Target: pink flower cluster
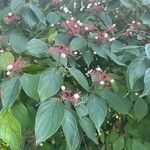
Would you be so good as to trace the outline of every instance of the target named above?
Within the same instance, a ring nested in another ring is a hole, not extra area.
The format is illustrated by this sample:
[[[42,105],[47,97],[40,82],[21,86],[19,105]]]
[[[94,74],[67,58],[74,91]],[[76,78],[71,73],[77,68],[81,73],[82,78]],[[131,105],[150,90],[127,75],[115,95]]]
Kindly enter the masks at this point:
[[[49,50],[49,53],[51,53],[54,54],[52,53],[56,54],[60,54],[61,57],[66,58],[64,57],[73,55],[73,52],[72,51],[67,45],[63,44],[58,44],[53,47],[49,48],[48,52]]]
[[[131,23],[129,27],[123,34],[123,35],[128,36],[128,35],[132,35],[132,34],[137,32],[141,27],[141,23],[139,22],[132,21],[132,25]]]
[[[62,89],[61,87],[62,91],[60,95],[60,100],[64,101],[67,100],[73,102],[75,102],[76,103],[80,97],[80,92],[78,92],[74,94],[72,91],[73,90],[67,89],[63,86],[62,85]]]
[[[86,73],[88,74],[86,75],[90,75],[94,80],[102,85],[109,85],[109,84],[114,82],[114,80],[105,72],[107,71],[103,71],[100,67],[98,67],[94,70],[92,69]]]
[[[7,13],[9,14],[3,19],[5,23],[5,24],[10,25],[8,24],[13,24],[17,22],[21,19],[21,17],[11,13]]]
[[[89,4],[88,4],[87,8],[97,13],[101,12],[103,9],[104,8],[103,5],[100,4],[100,2],[97,2],[94,0]]]
[[[55,6],[59,5],[62,1],[63,0],[52,0],[52,4]]]
[[[67,30],[67,34],[70,36],[77,36],[83,33],[87,33],[92,32],[97,30],[97,29],[94,25],[84,24],[86,23],[81,23],[80,20],[76,20],[72,17],[71,19],[67,20],[66,21],[62,23],[62,26],[66,28]]]
[[[23,68],[27,66],[27,64],[21,57],[19,58],[15,61],[10,63],[7,67],[7,74],[8,76],[12,76],[14,73],[18,73],[22,71]]]
[[[110,41],[110,42],[115,40],[115,38],[111,38],[108,33],[114,32],[117,31],[116,26],[114,23],[112,26],[107,28],[106,30],[101,32],[97,32],[97,36],[96,34],[95,39],[102,43],[106,43],[106,42]]]
[[[4,39],[4,36],[2,35],[0,35],[0,41]]]

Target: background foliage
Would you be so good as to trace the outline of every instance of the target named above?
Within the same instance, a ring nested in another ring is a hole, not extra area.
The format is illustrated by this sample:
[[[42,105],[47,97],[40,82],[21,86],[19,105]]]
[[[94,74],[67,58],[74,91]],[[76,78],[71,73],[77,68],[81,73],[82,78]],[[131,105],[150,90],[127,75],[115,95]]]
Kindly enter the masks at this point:
[[[150,0],[106,0],[102,1],[76,0],[8,0],[0,0],[0,90],[1,94],[0,101],[0,149],[23,150],[35,149],[42,150],[57,149],[62,150],[66,149],[70,150],[83,149],[94,150],[92,149],[113,150],[150,150],[150,119],[149,115],[150,95]]]

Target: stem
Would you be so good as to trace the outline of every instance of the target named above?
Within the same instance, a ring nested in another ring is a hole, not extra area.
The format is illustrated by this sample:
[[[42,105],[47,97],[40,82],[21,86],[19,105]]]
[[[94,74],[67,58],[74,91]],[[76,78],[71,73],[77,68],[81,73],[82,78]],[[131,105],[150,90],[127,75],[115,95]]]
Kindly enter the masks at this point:
[[[88,148],[83,134],[82,133],[82,137],[85,148],[85,150],[88,150]]]

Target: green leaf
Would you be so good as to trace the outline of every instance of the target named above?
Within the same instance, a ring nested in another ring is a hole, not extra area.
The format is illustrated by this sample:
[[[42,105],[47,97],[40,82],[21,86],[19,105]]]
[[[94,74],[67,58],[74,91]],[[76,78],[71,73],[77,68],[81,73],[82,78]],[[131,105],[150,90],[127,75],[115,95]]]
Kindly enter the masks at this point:
[[[79,104],[81,105],[76,105],[75,109],[76,109],[78,116],[81,117],[88,115],[88,111],[87,107],[83,104]]]
[[[58,130],[62,123],[64,116],[64,108],[61,102],[59,102],[59,100],[55,98],[52,98],[48,100],[50,101],[46,101],[42,103],[39,107],[36,115],[35,128],[36,144],[41,144],[39,143],[43,142],[49,138]]]
[[[80,124],[82,128],[89,138],[97,144],[98,144],[98,139],[97,141],[96,132],[94,126],[94,124],[90,121],[91,120],[86,117],[83,117],[79,119],[80,123]]]
[[[10,6],[6,7],[4,9],[0,10],[0,21],[4,19],[3,18],[12,10],[10,10]]]
[[[55,12],[49,12],[46,17],[47,21],[52,24],[56,24],[60,22],[61,18],[60,15]]]
[[[87,46],[87,42],[86,39],[85,39],[81,37],[76,37],[78,38],[75,38],[71,41],[70,46],[71,49],[76,50],[81,50]]]
[[[98,55],[103,58],[107,59],[107,53],[106,52],[108,51],[106,47],[104,46],[106,45],[97,45],[92,43],[92,45],[90,42],[89,47],[91,47],[93,51],[97,53],[97,55]]]
[[[98,94],[100,95],[100,96],[105,99],[110,106],[111,107],[118,112],[122,114],[128,114],[128,113],[130,109],[130,104],[128,100],[121,97],[114,93],[110,91],[104,91]]]
[[[120,0],[123,5],[129,9],[133,9],[133,0]]]
[[[50,34],[48,38],[48,42],[51,43],[55,41],[57,35],[57,31],[55,32]]]
[[[20,124],[12,114],[10,110],[6,112],[0,112],[0,139],[1,139],[5,142],[10,146],[11,150],[20,150],[21,140],[21,128]]]
[[[132,89],[134,85],[137,80],[144,76],[146,70],[149,66],[149,62],[147,61],[146,57],[142,56],[135,58],[130,65],[128,69],[128,77],[131,90]]]
[[[123,47],[123,43],[119,41],[115,40],[116,41],[112,42],[111,47],[111,52],[113,53],[117,53],[122,51],[121,47],[122,48]]]
[[[62,126],[63,130],[67,143],[68,149],[71,150],[76,150],[80,142],[80,139],[79,132],[77,124],[76,119],[72,113],[67,110],[65,110],[64,120],[63,121]]]
[[[12,32],[10,36],[10,43],[12,48],[16,53],[20,54],[24,52],[26,48],[27,42],[28,44],[28,40],[22,33],[16,32]]]
[[[38,88],[39,79],[40,75],[38,74],[33,75],[29,74],[25,74],[20,78],[21,84],[21,85],[26,94],[30,97],[36,100],[37,101],[39,101]]]
[[[93,60],[94,58],[93,52],[90,50],[86,51],[84,53],[84,60],[86,63],[88,67],[89,67],[89,66]]]
[[[62,84],[62,79],[60,73],[54,68],[50,68],[48,69],[43,72],[42,73],[40,77],[38,89],[39,97],[40,95],[40,100],[43,101],[50,97],[54,96],[59,90]]]
[[[98,131],[100,131],[100,128],[102,124],[103,123],[107,113],[107,106],[105,102],[102,98],[97,95],[91,94],[89,97],[89,99],[87,103],[88,110],[90,119],[93,121]]]
[[[17,10],[15,9],[19,9],[17,8],[25,4],[25,0],[12,0],[10,6],[12,11]]]
[[[10,79],[3,84],[2,83],[1,96],[3,107],[5,109],[11,107],[16,100],[20,92],[21,88],[20,82],[18,77],[14,77]]]
[[[121,66],[126,66],[120,59],[118,56],[114,54],[109,52],[109,53],[106,54],[117,64]]]
[[[27,49],[27,53],[32,56],[39,57],[37,58],[46,57],[48,53],[48,48],[46,44],[42,41],[38,39],[33,39],[29,41],[26,48]]]
[[[145,146],[144,145],[141,141],[134,139],[132,141],[132,150],[146,150]]]
[[[37,26],[38,20],[36,16],[33,12],[30,7],[26,6],[27,7],[23,7],[21,10],[21,13],[20,13],[25,22],[30,26],[30,28],[34,27],[36,24]]]
[[[142,99],[139,99],[135,102],[134,107],[134,114],[138,121],[139,121],[145,117],[145,116],[148,112],[148,106],[146,102]]]
[[[150,59],[150,44],[146,44],[145,48],[145,52],[148,58]]]
[[[28,111],[24,104],[20,102],[21,103],[18,103],[14,104],[12,108],[12,112],[16,119],[20,122],[22,131],[22,133],[25,133],[26,132],[26,128],[28,124],[29,120],[29,116]]]
[[[125,138],[121,137],[113,143],[113,150],[123,150],[124,146],[124,139]]]
[[[46,22],[44,14],[36,5],[30,5],[31,10],[32,10],[38,19],[45,25],[46,25]]]
[[[150,95],[150,85],[149,87],[150,83],[150,68],[146,70],[144,77],[144,83],[145,85],[144,90],[141,96],[139,97],[147,96],[145,95]]]
[[[112,20],[110,16],[106,13],[103,13],[103,11],[100,15],[102,20],[104,23],[106,27],[110,27],[112,24]]]
[[[150,5],[150,1],[148,0],[142,0],[142,4],[145,5]]]
[[[81,72],[81,71],[75,68],[68,68],[68,69],[71,74],[76,80],[85,90],[89,90],[89,85],[85,77]]]
[[[3,52],[5,53],[1,53],[0,56],[0,70],[7,70],[7,66],[14,61],[14,56],[9,52]]]
[[[141,17],[141,19],[143,22],[143,24],[150,25],[150,11],[147,11],[143,13]]]

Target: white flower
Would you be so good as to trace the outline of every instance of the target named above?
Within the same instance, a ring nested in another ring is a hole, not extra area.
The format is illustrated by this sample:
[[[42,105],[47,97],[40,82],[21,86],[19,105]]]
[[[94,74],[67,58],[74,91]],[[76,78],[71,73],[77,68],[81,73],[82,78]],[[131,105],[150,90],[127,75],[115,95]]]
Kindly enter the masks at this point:
[[[8,77],[9,75],[10,77],[11,72],[9,71],[6,73]]]
[[[0,50],[0,53],[3,53],[4,51],[5,50]]]
[[[76,51],[73,53],[76,55],[79,53]]]
[[[13,64],[12,66],[11,64],[7,66],[7,70],[9,70],[13,69]]]
[[[73,17],[71,17],[72,22],[74,20],[76,19]]]
[[[81,98],[80,97],[79,93],[75,93],[77,94],[74,94],[74,98],[77,99]]]
[[[77,26],[79,25],[75,24],[75,28],[79,27]]]
[[[113,24],[112,27],[116,27],[116,24]]]
[[[12,16],[12,13],[10,12],[9,11],[8,16]]]
[[[90,29],[87,27],[85,27],[85,30],[88,31]]]
[[[95,36],[95,39],[98,40],[98,36]]]
[[[110,82],[113,83],[115,82],[114,79],[111,79]]]
[[[135,93],[136,96],[138,96],[138,93]]]
[[[81,23],[80,20],[77,20],[77,24],[80,24]]]
[[[41,148],[43,145],[43,143],[40,143]]]
[[[61,86],[61,90],[63,91],[67,88],[65,86]]]
[[[66,58],[66,54],[65,53],[61,53],[61,57],[64,58]]]
[[[135,24],[135,21],[133,19],[132,24]]]
[[[106,83],[104,81],[100,81],[100,84],[103,85]]]
[[[99,4],[95,3],[93,4],[96,6]]]
[[[101,71],[101,68],[99,67],[96,68],[97,71]]]
[[[68,13],[69,11],[67,7],[64,7],[63,10],[65,13]]]
[[[70,21],[68,20],[66,22],[68,25]]]
[[[96,54],[98,53],[94,51],[94,54]]]
[[[88,4],[87,7],[88,10],[92,5],[93,4]]]
[[[105,38],[108,38],[108,34],[106,32],[104,35]]]

